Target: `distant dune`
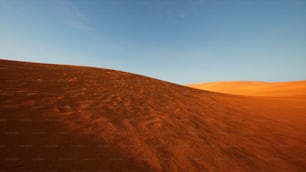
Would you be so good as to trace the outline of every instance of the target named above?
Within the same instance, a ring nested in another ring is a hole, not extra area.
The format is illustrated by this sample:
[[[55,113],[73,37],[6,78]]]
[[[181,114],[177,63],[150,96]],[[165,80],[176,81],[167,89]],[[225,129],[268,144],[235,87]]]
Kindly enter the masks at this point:
[[[213,82],[209,83],[193,84],[187,85],[190,87],[205,90],[223,93],[239,95],[262,96],[306,96],[306,81],[284,82],[263,82],[241,81],[237,81],[235,82]]]
[[[84,171],[88,172],[115,171],[154,171],[161,172],[194,171],[211,172],[272,171],[306,171],[306,100],[302,98],[287,98],[236,96],[205,91],[177,85],[138,75],[113,70],[85,67],[61,65],[53,65],[0,60],[0,171]]]

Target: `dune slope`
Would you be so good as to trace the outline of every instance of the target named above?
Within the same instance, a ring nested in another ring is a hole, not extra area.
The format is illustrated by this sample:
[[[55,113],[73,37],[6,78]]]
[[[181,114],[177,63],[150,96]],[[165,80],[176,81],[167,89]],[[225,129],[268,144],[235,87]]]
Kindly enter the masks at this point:
[[[73,66],[40,64],[0,60],[0,67],[0,171],[136,171],[306,171],[306,116],[305,99],[288,99],[256,98],[221,94],[198,90],[165,82],[150,78],[118,71],[94,68]]]
[[[213,82],[209,83],[191,84],[187,86],[191,86],[190,87],[199,89],[212,91],[217,92],[237,95],[260,96],[273,96],[277,97],[282,96],[306,96],[306,81],[284,82],[263,82],[241,81],[234,81],[232,82]]]

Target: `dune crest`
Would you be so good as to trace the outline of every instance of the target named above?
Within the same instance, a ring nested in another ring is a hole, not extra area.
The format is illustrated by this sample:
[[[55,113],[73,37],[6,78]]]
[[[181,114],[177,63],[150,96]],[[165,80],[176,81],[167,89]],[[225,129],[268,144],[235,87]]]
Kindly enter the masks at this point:
[[[237,96],[221,94],[189,88],[146,77],[119,71],[86,67],[30,63],[0,60],[0,154],[0,171],[162,171],[172,172],[181,171],[306,171],[306,135],[306,114],[305,99],[279,99]]]
[[[283,82],[266,82],[244,81],[233,81],[231,82],[213,82],[209,83],[191,84],[187,85],[190,87],[205,90],[223,93],[230,94],[238,95],[259,96],[273,96],[277,97],[282,96],[306,96],[306,81]]]

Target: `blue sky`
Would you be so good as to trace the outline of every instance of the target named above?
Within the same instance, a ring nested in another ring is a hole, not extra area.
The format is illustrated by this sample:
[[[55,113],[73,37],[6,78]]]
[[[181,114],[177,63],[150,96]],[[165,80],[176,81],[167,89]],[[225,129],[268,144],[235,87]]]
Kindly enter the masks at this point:
[[[241,80],[280,81],[302,80],[306,79],[306,0],[165,0],[71,0],[0,0],[0,58],[7,59],[51,63],[72,64],[116,69],[144,75],[181,84],[216,81]]]

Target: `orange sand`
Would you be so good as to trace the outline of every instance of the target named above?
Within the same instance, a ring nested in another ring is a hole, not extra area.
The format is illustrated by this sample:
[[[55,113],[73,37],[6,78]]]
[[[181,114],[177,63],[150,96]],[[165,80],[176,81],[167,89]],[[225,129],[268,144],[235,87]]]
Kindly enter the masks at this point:
[[[262,96],[298,96],[303,95],[301,96],[306,96],[306,81],[284,82],[262,82],[242,81],[236,81],[232,82],[213,82],[209,83],[193,84],[188,85],[189,87],[205,90],[223,93],[239,95]]]

